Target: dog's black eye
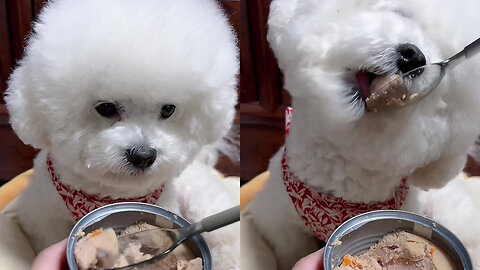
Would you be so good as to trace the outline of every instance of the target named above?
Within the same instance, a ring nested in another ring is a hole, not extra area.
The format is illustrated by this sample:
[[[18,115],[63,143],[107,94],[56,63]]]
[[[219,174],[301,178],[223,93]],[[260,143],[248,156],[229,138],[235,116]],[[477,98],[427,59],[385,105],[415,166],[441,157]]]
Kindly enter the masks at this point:
[[[161,116],[163,119],[167,119],[172,116],[175,111],[176,107],[175,105],[167,104],[169,105],[164,105],[161,110]]]
[[[119,116],[119,112],[116,105],[113,103],[106,102],[104,103],[97,104],[95,108],[98,113],[102,116],[106,118],[113,118]]]

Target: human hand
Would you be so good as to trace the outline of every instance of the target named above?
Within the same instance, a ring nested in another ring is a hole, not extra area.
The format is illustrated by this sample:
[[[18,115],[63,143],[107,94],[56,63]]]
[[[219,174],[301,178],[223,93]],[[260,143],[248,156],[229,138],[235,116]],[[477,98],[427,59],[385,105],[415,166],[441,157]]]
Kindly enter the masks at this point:
[[[296,263],[292,269],[293,270],[324,270],[323,260],[324,250],[323,248],[301,259]]]
[[[66,249],[67,239],[66,239],[53,245],[47,248],[41,252],[39,254],[34,261],[31,270],[61,270],[68,269],[68,265],[66,257]]]

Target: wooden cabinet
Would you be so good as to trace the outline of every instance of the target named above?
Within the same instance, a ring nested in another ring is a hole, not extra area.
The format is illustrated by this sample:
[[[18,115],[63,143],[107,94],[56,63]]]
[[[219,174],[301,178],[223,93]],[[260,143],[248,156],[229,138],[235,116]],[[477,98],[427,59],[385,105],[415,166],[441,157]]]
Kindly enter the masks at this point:
[[[268,165],[268,161],[284,142],[284,109],[291,102],[288,93],[282,89],[282,77],[273,54],[266,39],[268,13],[271,0],[242,0],[241,7],[241,69],[240,92],[240,102],[241,154],[241,181],[247,181],[256,175],[266,170]]]
[[[7,80],[12,70],[16,64],[16,60],[21,59],[26,39],[31,30],[32,20],[34,20],[41,8],[47,1],[45,0],[0,0],[0,93],[2,97],[0,100],[0,185],[9,180],[16,175],[34,166],[32,162],[37,151],[29,146],[24,145],[17,137],[12,130],[9,124],[8,115],[3,98],[3,94],[6,90]],[[238,33],[240,29],[240,1],[221,1],[222,5],[229,16],[231,22]],[[239,168],[240,164],[234,164],[224,157],[219,160],[218,168],[224,173],[230,175],[239,175]]]
[[[21,59],[26,39],[31,29],[31,23],[43,4],[48,1],[32,0],[0,0],[0,93],[2,97],[6,89],[6,83],[9,76],[18,59]],[[31,147],[23,144],[14,133],[11,128],[8,121],[8,113],[5,106],[3,98],[0,101],[0,183],[7,181],[19,173],[25,171],[33,166],[33,159],[37,151]]]

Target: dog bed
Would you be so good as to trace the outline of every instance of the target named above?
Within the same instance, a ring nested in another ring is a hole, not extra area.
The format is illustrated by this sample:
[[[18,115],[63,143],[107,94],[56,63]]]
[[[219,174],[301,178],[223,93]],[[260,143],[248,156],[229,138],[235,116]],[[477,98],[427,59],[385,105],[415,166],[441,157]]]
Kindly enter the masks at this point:
[[[17,198],[20,193],[27,187],[30,180],[34,174],[34,170],[29,170],[14,178],[6,184],[0,188],[0,270],[7,269],[17,270],[30,269],[32,263],[36,256],[27,238],[18,226]],[[215,170],[211,172],[217,175],[223,185],[229,192],[233,200],[236,204],[240,204],[239,184],[240,182],[238,177],[225,177],[219,172]]]

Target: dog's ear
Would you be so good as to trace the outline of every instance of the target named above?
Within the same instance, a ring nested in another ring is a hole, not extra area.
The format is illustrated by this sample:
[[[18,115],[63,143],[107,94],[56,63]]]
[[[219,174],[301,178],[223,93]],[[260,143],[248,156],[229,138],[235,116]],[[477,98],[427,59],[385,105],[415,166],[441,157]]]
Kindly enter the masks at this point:
[[[452,156],[454,155],[443,155],[438,159],[431,162],[422,167],[418,168],[409,176],[408,181],[411,184],[425,190],[432,188],[440,188],[447,184],[447,182],[454,178],[462,170],[465,165],[466,159],[466,155]]]
[[[283,35],[286,27],[290,19],[295,12],[298,0],[273,0],[270,6],[268,22],[268,32],[267,37],[270,45],[274,51],[278,51],[279,46],[282,42]]]
[[[37,108],[39,102],[36,98],[34,86],[27,71],[25,66],[19,66],[12,74],[8,83],[8,88],[5,94],[5,99],[9,113],[12,127],[16,133],[25,144],[28,144],[36,148],[48,148],[49,144],[47,134],[45,130],[44,122],[41,117],[42,113],[41,108]]]

